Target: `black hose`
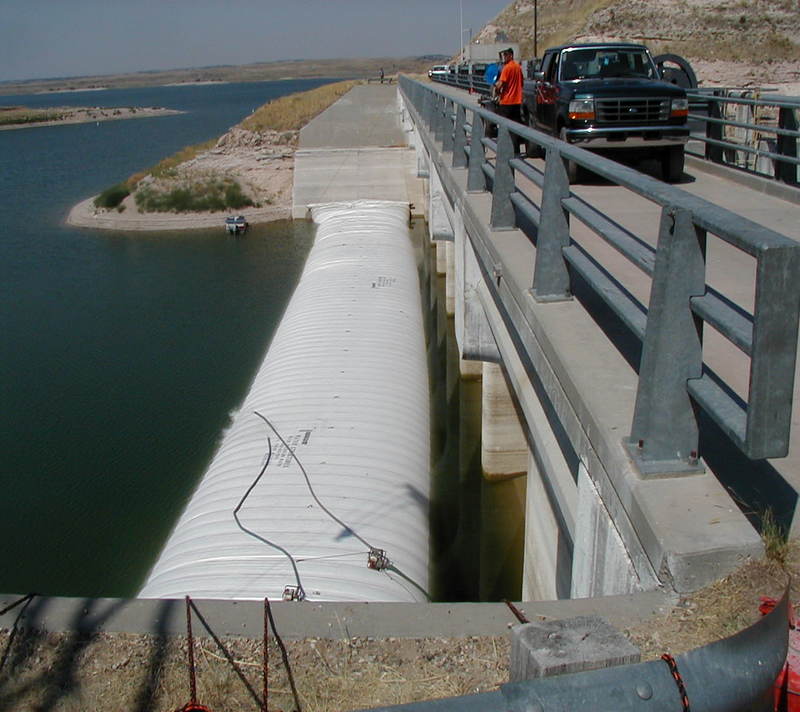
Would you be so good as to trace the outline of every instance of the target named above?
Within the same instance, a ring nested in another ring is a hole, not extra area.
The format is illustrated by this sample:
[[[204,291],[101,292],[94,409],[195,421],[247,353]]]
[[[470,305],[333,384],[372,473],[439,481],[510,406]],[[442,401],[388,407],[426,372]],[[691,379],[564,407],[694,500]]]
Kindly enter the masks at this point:
[[[271,441],[268,437],[268,454],[265,462],[260,472],[243,496],[237,506],[233,511],[233,516],[238,526],[242,531],[284,554],[289,560],[292,566],[297,584],[298,594],[301,599],[305,597],[304,589],[303,589],[298,568],[295,559],[289,551],[277,544],[267,539],[255,532],[245,527],[239,519],[238,514],[244,503],[247,498],[263,476],[271,460],[272,452]]]

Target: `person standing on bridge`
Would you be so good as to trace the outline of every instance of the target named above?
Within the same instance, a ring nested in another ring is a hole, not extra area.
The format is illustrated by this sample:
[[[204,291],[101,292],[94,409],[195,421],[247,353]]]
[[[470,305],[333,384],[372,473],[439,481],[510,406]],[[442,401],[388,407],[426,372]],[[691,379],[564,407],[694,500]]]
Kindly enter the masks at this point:
[[[521,114],[523,79],[521,65],[514,60],[514,53],[512,47],[500,52],[503,65],[500,75],[495,85],[499,99],[499,103],[497,113],[501,116],[517,122],[521,122]],[[515,153],[519,153],[520,138],[512,134],[513,145]]]

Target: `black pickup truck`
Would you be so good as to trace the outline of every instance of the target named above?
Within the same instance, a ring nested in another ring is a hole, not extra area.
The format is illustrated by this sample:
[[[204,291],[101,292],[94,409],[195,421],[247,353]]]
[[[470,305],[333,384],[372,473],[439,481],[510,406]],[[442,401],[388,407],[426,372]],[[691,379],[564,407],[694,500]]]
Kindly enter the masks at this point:
[[[682,88],[661,80],[657,67],[645,45],[623,43],[598,43],[581,45],[566,45],[547,49],[531,81],[524,81],[523,98],[523,117],[532,127],[571,143],[615,158],[632,159],[657,157],[661,162],[663,178],[673,183],[681,178],[684,165],[684,146],[689,137],[687,96]],[[568,163],[570,182],[577,179],[579,168],[573,161]]]

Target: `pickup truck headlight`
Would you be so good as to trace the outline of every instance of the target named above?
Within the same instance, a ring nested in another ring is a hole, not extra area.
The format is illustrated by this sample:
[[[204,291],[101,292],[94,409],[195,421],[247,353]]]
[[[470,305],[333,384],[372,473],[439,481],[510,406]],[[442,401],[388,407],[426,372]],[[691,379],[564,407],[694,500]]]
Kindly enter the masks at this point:
[[[569,102],[568,115],[570,120],[591,120],[595,119],[595,108],[593,99],[577,99]]]
[[[687,98],[673,98],[671,101],[671,117],[684,117],[688,116],[689,103]]]

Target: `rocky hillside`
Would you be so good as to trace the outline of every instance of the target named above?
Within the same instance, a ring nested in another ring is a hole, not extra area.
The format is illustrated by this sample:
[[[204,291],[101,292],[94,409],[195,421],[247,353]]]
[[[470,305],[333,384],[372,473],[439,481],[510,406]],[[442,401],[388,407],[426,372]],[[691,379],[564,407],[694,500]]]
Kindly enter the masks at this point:
[[[796,0],[546,0],[538,0],[538,49],[564,42],[620,39],[644,42],[656,52],[673,52],[692,60],[718,60],[753,63],[768,61],[797,63],[800,58],[800,3]],[[523,57],[533,57],[534,0],[514,0],[476,36],[482,42],[515,41],[520,43]]]

